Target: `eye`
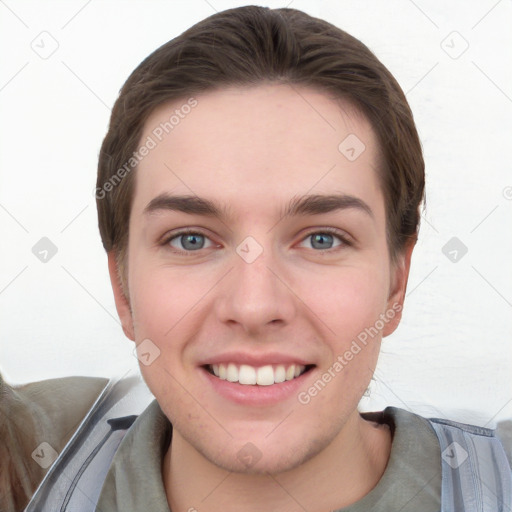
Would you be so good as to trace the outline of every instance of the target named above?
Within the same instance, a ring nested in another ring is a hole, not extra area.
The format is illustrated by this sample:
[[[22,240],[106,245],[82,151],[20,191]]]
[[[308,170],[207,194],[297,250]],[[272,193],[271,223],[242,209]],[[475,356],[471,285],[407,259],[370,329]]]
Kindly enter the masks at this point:
[[[191,252],[210,247],[213,245],[210,239],[201,233],[192,231],[181,231],[183,232],[176,233],[172,236],[167,238],[163,243],[172,247],[178,251],[176,252]]]
[[[204,234],[197,231],[185,230],[173,234],[165,238],[162,242],[162,246],[169,246],[173,248],[175,252],[189,254],[199,250],[213,247],[215,244]],[[324,228],[324,229],[311,232],[302,240],[301,245],[320,251],[328,251],[345,246],[351,246],[351,243],[343,233],[333,228]]]
[[[310,232],[301,243],[303,244],[309,242],[311,248],[319,250],[330,250],[342,246],[350,246],[351,244],[343,234],[332,228],[324,229],[320,231]]]

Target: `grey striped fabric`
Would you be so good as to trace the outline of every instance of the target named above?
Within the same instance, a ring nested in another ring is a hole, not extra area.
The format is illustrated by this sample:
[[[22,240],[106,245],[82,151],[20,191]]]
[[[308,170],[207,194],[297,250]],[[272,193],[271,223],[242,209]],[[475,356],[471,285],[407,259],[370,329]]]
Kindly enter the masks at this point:
[[[506,455],[499,439],[495,437],[494,430],[436,418],[429,419],[437,435],[440,443],[442,462],[442,512],[512,512],[512,473]]]

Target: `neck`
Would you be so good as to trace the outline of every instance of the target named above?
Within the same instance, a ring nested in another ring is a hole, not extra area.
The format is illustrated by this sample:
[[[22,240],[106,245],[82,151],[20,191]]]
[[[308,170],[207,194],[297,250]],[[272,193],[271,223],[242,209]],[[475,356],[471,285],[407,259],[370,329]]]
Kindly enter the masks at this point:
[[[245,511],[278,510],[285,512],[321,511],[338,509],[354,503],[370,492],[381,478],[388,462],[391,448],[391,435],[388,427],[364,420],[356,411],[334,439],[323,451],[294,469],[276,474],[247,474],[230,472],[214,465],[185,440],[177,431],[173,431],[173,439],[164,459],[163,476],[168,502],[172,512],[195,510],[210,512],[221,510],[225,512]]]

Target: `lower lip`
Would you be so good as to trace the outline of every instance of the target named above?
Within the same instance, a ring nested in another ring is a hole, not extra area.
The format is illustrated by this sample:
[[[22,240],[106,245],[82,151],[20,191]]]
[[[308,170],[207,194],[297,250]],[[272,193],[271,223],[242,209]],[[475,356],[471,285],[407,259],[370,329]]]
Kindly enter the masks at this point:
[[[213,388],[218,394],[231,401],[242,405],[265,406],[276,404],[284,401],[292,397],[297,396],[306,379],[312,371],[312,369],[291,380],[280,383],[267,386],[253,385],[242,385],[237,382],[233,383],[219,378],[207,371],[205,368],[201,367],[200,370]]]

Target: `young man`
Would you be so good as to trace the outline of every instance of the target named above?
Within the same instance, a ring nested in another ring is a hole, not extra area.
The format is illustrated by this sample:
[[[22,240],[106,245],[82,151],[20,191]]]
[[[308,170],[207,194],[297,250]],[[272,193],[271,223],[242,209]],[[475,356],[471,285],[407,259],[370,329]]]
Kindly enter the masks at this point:
[[[429,420],[393,407],[380,413],[360,414],[356,408],[373,375],[382,338],[394,332],[400,320],[424,187],[424,167],[420,143],[405,96],[391,74],[362,43],[324,21],[312,18],[297,10],[245,7],[222,12],[202,21],[153,53],[134,71],[120,92],[100,154],[96,195],[101,236],[106,250],[117,309],[126,335],[137,344],[143,378],[156,399],[135,421],[120,444],[100,484],[97,510],[205,511],[266,510],[318,512],[383,510],[439,511],[452,491],[452,506],[464,511],[474,489],[494,511],[509,503],[510,472],[498,441],[485,429],[435,426]],[[483,454],[495,461],[480,476],[480,484],[461,475]],[[458,471],[446,488],[446,459]]]

